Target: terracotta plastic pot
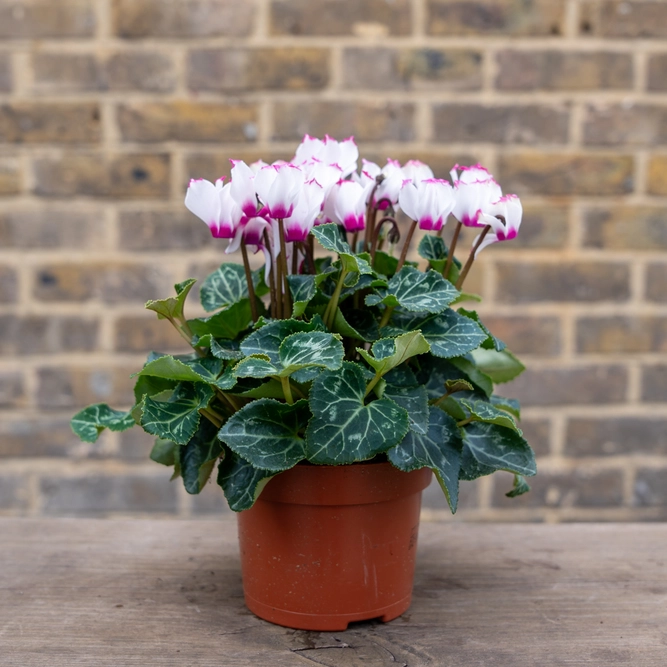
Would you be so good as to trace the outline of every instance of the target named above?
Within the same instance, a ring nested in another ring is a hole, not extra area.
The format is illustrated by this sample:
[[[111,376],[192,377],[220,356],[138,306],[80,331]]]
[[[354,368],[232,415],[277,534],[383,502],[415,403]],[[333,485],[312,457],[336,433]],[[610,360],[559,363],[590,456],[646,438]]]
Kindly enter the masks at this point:
[[[263,619],[292,628],[321,631],[343,631],[350,622],[378,618],[386,622],[399,616],[408,609],[411,599],[422,491],[429,484],[432,474],[429,468],[404,474],[385,462],[336,466],[299,465],[271,479],[253,507],[237,515],[245,600],[249,609]]]

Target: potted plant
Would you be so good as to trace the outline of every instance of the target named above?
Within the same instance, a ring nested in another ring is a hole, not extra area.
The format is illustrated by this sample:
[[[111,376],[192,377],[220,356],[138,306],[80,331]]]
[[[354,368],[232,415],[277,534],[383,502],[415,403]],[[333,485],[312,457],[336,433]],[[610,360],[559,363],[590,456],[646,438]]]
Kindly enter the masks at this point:
[[[480,299],[463,291],[464,281],[478,253],[492,243],[515,238],[521,221],[521,203],[515,195],[505,195],[484,167],[454,167],[451,181],[436,179],[428,166],[413,160],[402,166],[390,159],[383,168],[365,160],[359,174],[355,141],[305,137],[291,162],[245,164],[234,160],[230,183],[192,180],[184,204],[209,226],[214,237],[230,240],[226,252],[241,251],[243,264],[224,263],[201,283],[200,301],[208,316],[187,319],[184,308],[195,279],[176,284],[174,296],[145,305],[176,328],[191,350],[182,356],[152,352],[136,374],[135,405],[126,412],[102,404],[90,405],[72,418],[72,429],[83,441],[94,442],[105,427],[117,432],[138,425],[157,438],[150,458],[173,468],[189,493],[200,493],[214,470],[231,508],[238,512],[244,588],[248,607],[263,618],[291,627],[318,630],[344,629],[350,621],[379,617],[389,621],[409,607],[422,491],[435,473],[453,513],[457,507],[459,480],[470,480],[502,469],[516,475],[511,497],[529,490],[524,477],[536,474],[534,455],[517,425],[518,402],[494,394],[494,384],[509,381],[524,367],[484,325],[475,311],[459,304]],[[463,226],[480,228],[463,265],[454,256]],[[411,260],[410,247],[416,227],[426,231],[417,248],[423,266]],[[441,233],[450,213],[456,221],[448,248]],[[264,266],[252,271],[248,250],[263,253]],[[402,241],[396,216],[400,209],[410,221]]]

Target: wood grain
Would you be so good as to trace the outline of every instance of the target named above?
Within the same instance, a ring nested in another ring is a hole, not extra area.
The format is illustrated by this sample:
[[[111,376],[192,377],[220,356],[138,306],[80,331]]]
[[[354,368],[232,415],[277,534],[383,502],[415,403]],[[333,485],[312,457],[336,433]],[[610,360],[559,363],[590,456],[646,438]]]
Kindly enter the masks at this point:
[[[382,666],[571,667],[575,665],[651,667],[667,666],[667,524],[478,525],[422,523],[413,605],[405,615],[392,623],[362,622],[341,633],[318,633],[289,630],[259,620],[244,608],[234,519],[217,521],[156,521],[0,519],[0,666],[5,667],[145,666],[214,667]]]

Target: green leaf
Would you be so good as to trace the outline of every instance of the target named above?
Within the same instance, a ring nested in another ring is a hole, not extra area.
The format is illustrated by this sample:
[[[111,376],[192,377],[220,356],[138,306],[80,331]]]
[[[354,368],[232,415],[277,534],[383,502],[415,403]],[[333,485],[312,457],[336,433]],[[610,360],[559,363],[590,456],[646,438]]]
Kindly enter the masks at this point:
[[[491,378],[494,383],[504,383],[510,381],[519,375],[525,370],[525,366],[508,350],[499,351],[480,348],[473,351],[471,355],[474,361],[480,370]]]
[[[486,349],[494,349],[498,351],[502,351],[506,348],[506,344],[498,338],[494,337],[485,325],[484,325],[476,311],[469,311],[460,307],[458,313],[475,321],[483,330],[487,334],[488,338],[482,343],[482,347]]]
[[[249,299],[245,298],[238,302],[225,308],[218,313],[206,318],[200,318],[188,320],[188,324],[193,334],[202,337],[209,334],[215,338],[229,339],[232,340],[237,338],[238,334],[245,330],[250,326],[252,317]],[[262,304],[258,299],[257,303]]]
[[[93,443],[96,442],[101,432],[106,428],[116,432],[127,430],[136,424],[130,411],[120,411],[112,409],[107,404],[101,403],[88,406],[72,417],[70,424],[73,431],[83,442]]]
[[[296,318],[303,315],[309,302],[314,298],[317,290],[314,275],[291,275],[287,277],[292,299],[292,317]]]
[[[330,333],[322,332],[299,332],[288,336],[280,343],[279,352],[279,363],[275,365],[270,361],[267,354],[256,354],[246,358],[234,367],[234,373],[239,377],[263,378],[268,376],[287,377],[293,373],[302,369],[313,366],[335,370],[341,367],[344,354],[343,345],[337,337]]]
[[[206,334],[200,338],[196,336],[193,341],[193,345],[199,347],[209,348],[212,355],[216,358],[224,360],[237,360],[243,358],[243,354],[240,350],[239,343],[232,340],[216,339],[210,334]]]
[[[209,478],[217,460],[223,452],[223,446],[217,438],[217,429],[208,420],[202,419],[198,429],[193,438],[184,446],[178,448],[178,452],[181,474],[186,491],[190,494],[198,494],[204,487]]]
[[[333,331],[347,337],[366,342],[374,342],[379,336],[379,332],[377,320],[370,311],[352,309],[345,316],[339,307],[336,312],[333,327]]]
[[[411,357],[428,352],[431,348],[419,331],[412,331],[393,338],[385,338],[377,341],[371,346],[372,356],[362,348],[357,348],[358,352],[371,367],[375,370],[377,375],[382,376]]]
[[[240,362],[234,367],[233,371],[236,376],[240,378],[254,378],[261,379],[270,376],[278,375],[280,370],[269,361],[267,355],[251,355]]]
[[[280,381],[272,378],[267,381],[263,382],[259,380],[248,378],[242,378],[238,380],[233,392],[229,392],[234,395],[246,398],[275,398],[284,399],[284,392]]]
[[[442,313],[425,317],[418,315],[408,315],[404,313],[395,313],[389,326],[383,328],[380,334],[393,335],[406,331],[420,330],[425,338],[431,346],[431,353],[437,357],[446,358],[458,357],[475,349],[487,338],[486,333],[473,321],[460,315],[451,309],[447,309]]]
[[[418,245],[418,254],[423,258],[429,260],[446,260],[448,255],[448,250],[443,238],[432,234],[425,234]]]
[[[464,391],[474,391],[474,386],[466,380],[460,379],[455,380],[446,380],[445,385],[446,392],[452,394]]]
[[[376,252],[373,264],[373,268],[379,273],[389,277],[395,275],[398,265],[398,259],[387,253],[379,250]]]
[[[460,480],[473,481],[481,477],[489,475],[496,472],[496,468],[480,464],[473,455],[469,447],[464,445],[461,455],[461,467],[459,476]]]
[[[467,448],[472,457],[483,467],[506,471],[526,476],[536,475],[536,465],[533,451],[523,437],[513,430],[491,423],[473,422],[463,428],[464,452]]]
[[[440,313],[458,296],[458,292],[451,283],[445,280],[436,272],[432,270],[423,273],[414,267],[404,266],[399,273],[392,277],[386,290],[380,290],[378,294],[371,294],[366,297],[365,304],[372,306],[382,303],[389,307],[401,306],[405,310],[416,312]]]
[[[335,223],[319,225],[314,227],[311,232],[322,246],[327,250],[339,254],[351,254],[352,251],[347,241],[343,240],[341,233],[341,227]]]
[[[196,283],[196,279],[189,279],[181,283],[175,285],[177,296],[161,300],[151,300],[146,303],[145,308],[156,312],[159,319],[179,320],[183,315],[185,301],[192,287]]]
[[[418,249],[420,256],[428,260],[431,268],[442,275],[445,267],[449,251],[442,237],[431,235],[425,235],[420,242]],[[459,277],[459,271],[461,267],[461,263],[454,257],[447,279],[454,285]]]
[[[408,413],[411,429],[419,433],[426,433],[427,425],[429,418],[428,396],[426,388],[422,386],[407,387],[394,385],[387,382],[384,390],[383,397],[391,399]]]
[[[148,432],[161,438],[169,440],[181,445],[187,444],[197,431],[200,421],[200,415],[199,410],[208,406],[214,395],[213,391],[207,384],[180,384],[167,401],[155,400],[149,396],[144,398],[141,422],[142,427]]]
[[[172,466],[176,465],[178,455],[177,451],[180,446],[169,440],[165,440],[160,438],[156,438],[155,443],[150,453],[150,459],[165,466]]]
[[[313,228],[312,233],[322,246],[327,250],[337,253],[340,257],[342,267],[347,271],[354,271],[363,274],[373,274],[374,272],[369,262],[369,256],[364,253],[357,255],[353,254],[352,250],[347,242],[341,237],[341,227],[335,223],[321,224]]]
[[[480,295],[472,293],[461,292],[459,296],[450,304],[452,307],[460,303],[467,302],[471,301],[479,303],[483,301],[482,297]]]
[[[336,465],[366,460],[398,444],[407,433],[409,422],[407,413],[390,399],[379,399],[364,405],[366,382],[363,370],[358,364],[344,362],[341,371],[324,371],[314,380],[310,394],[310,405],[313,415],[306,431],[307,459],[313,463]]]
[[[437,408],[431,408],[429,414],[428,427],[425,433],[420,433],[410,430],[400,444],[389,450],[387,454],[390,462],[398,469],[407,472],[426,467],[433,470],[448,501],[452,514],[457,510],[459,482],[461,438],[460,431],[453,419]]]
[[[344,349],[340,339],[331,333],[317,332],[298,332],[287,337],[282,341],[279,351],[280,361],[284,369],[280,376],[288,376],[293,372],[309,366],[322,367],[331,370],[336,370],[341,367],[344,355]]]
[[[493,382],[490,377],[478,369],[475,364],[465,357],[454,357],[449,362],[462,372],[465,376],[476,388],[480,390],[488,397],[493,393]]]
[[[468,414],[468,417],[475,421],[494,424],[511,429],[522,435],[522,432],[508,413],[495,407],[489,403],[481,400],[470,400],[463,398],[461,399],[455,399],[464,407]]]
[[[526,493],[532,489],[530,487],[523,477],[519,475],[514,475],[513,489],[505,494],[508,497],[512,498],[517,497]]]
[[[461,380],[470,382],[470,378],[453,364],[451,360],[445,360],[429,355],[419,359],[420,369],[417,374],[418,383],[425,386],[430,400],[436,400],[446,393],[447,383]],[[460,393],[466,397],[482,398],[486,395],[480,391],[468,394]]]
[[[200,291],[200,300],[204,309],[208,312],[233,305],[249,297],[244,267],[234,263],[224,263],[203,281]],[[252,273],[256,295],[261,296],[266,293],[261,270]]]
[[[201,382],[215,385],[222,390],[229,390],[235,385],[236,381],[231,368],[227,368],[221,373],[224,362],[220,359],[209,357],[205,358],[193,357],[174,357],[170,355],[162,355],[148,362],[140,372],[134,375],[140,378],[147,376],[151,378],[155,389],[159,386],[156,379],[160,378],[164,381],[171,381],[163,389],[172,388],[174,382],[182,381],[191,382]],[[142,387],[148,383],[144,381],[141,385],[139,380],[137,384],[139,389],[134,388],[138,403],[140,401],[139,392],[143,391]],[[150,397],[158,391],[146,392]]]
[[[284,339],[293,334],[300,332],[320,331],[325,330],[320,317],[315,317],[309,322],[292,319],[272,321],[253,332],[244,339],[241,344],[241,351],[245,356],[258,355],[266,355],[271,363],[277,366],[280,362],[280,347]]]
[[[275,476],[273,472],[256,468],[251,464],[231,451],[226,451],[225,456],[219,465],[217,482],[222,488],[230,508],[234,511],[238,512],[251,508],[270,479]]]
[[[504,410],[512,415],[518,420],[521,418],[520,413],[520,405],[518,400],[496,395],[491,395],[490,400],[491,404],[502,410]]]
[[[277,472],[291,468],[305,458],[305,443],[300,434],[305,428],[309,417],[308,403],[304,400],[298,401],[292,405],[286,404],[270,399],[259,399],[246,405],[229,419],[220,431],[218,437],[235,452],[257,468]]]
[[[176,381],[147,375],[138,377],[134,387],[135,404],[140,404],[145,396],[153,396],[167,390],[173,389],[177,383]]]

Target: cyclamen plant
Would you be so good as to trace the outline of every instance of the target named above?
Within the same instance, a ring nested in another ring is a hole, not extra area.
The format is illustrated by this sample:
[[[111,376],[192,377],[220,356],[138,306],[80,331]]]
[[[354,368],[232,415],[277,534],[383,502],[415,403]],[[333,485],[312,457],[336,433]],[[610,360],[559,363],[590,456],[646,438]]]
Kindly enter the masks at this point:
[[[521,222],[522,208],[517,195],[504,195],[490,173],[480,165],[452,168],[451,181],[436,179],[428,166],[413,159],[403,166],[390,159],[383,168],[364,159],[358,174],[358,150],[352,138],[341,141],[305,137],[291,162],[245,164],[234,160],[230,183],[192,180],[184,204],[208,225],[214,238],[229,239],[227,253],[240,249],[244,265],[224,263],[204,280],[200,292],[201,305],[211,316],[186,319],[183,309],[195,279],[175,285],[176,296],[146,304],[159,318],[168,320],[192,348],[190,354],[172,355],[153,352],[136,376],[135,405],[125,413],[101,403],[87,407],[72,418],[72,429],[85,442],[95,442],[104,428],[120,432],[137,424],[157,438],[150,458],[173,468],[189,493],[200,493],[219,460],[217,479],[233,511],[250,508],[270,478],[300,463],[339,465],[374,459],[385,460],[406,472],[429,466],[435,472],[453,513],[457,508],[459,480],[471,480],[501,469],[516,475],[511,497],[530,489],[523,478],[536,474],[534,455],[518,427],[519,403],[494,394],[494,384],[511,380],[525,368],[484,325],[477,313],[458,304],[480,299],[461,290],[475,258],[490,244],[515,238]],[[480,229],[464,264],[454,258],[462,226]],[[407,259],[415,228],[427,231],[417,249],[427,269]],[[401,209],[412,220],[402,245],[396,215]],[[264,268],[252,271],[247,250],[264,253]],[[448,248],[441,233],[450,214],[457,220]]]

